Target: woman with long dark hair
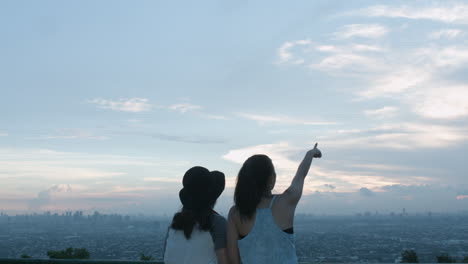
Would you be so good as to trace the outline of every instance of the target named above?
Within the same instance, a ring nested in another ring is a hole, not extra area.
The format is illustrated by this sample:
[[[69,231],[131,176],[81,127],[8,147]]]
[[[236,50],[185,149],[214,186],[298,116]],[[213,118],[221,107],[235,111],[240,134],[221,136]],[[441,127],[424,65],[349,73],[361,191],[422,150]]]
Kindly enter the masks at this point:
[[[186,264],[190,263],[209,264],[219,263],[222,264],[228,263],[226,249],[226,222],[225,218],[216,213],[213,209],[217,199],[223,191],[225,186],[225,178],[224,174],[218,171],[210,171],[203,167],[196,166],[190,169],[185,173],[183,180],[183,187],[179,193],[179,197],[183,206],[180,212],[176,213],[168,230],[165,247],[164,260],[164,264]]]
[[[321,158],[321,152],[315,143],[315,147],[307,152],[296,173],[289,187],[281,195],[271,195],[276,181],[276,175],[273,163],[267,155],[253,155],[245,161],[238,174],[234,197],[235,204],[229,212],[228,225],[228,253],[231,263],[253,264],[274,264],[297,263],[297,259],[294,241],[293,228],[295,209],[302,195],[304,181],[312,162],[313,158]]]

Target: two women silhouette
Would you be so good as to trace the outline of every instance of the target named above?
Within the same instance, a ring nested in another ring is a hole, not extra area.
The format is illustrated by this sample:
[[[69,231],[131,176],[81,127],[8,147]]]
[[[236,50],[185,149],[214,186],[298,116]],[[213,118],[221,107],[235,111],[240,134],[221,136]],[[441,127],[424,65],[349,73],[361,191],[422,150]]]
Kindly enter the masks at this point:
[[[189,169],[184,176],[183,183],[184,187],[179,194],[183,206],[181,211],[175,214],[167,235],[164,260],[166,264],[177,263],[211,263],[254,264],[298,263],[295,248],[293,222],[296,207],[302,195],[305,180],[311,165],[313,158],[321,158],[322,154],[315,143],[314,148],[308,151],[300,164],[290,185],[283,193],[276,195],[271,194],[276,182],[276,175],[273,163],[267,155],[253,155],[244,162],[238,174],[234,195],[234,204],[230,210],[227,225],[225,219],[213,210],[216,201],[224,189],[224,175],[220,172],[209,172],[206,168],[196,167]]]

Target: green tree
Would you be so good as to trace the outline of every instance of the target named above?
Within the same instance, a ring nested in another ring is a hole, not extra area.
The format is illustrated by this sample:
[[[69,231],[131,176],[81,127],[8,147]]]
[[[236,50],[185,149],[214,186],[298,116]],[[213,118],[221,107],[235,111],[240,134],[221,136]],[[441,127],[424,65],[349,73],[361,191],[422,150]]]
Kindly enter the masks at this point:
[[[47,256],[48,255],[50,259],[88,259],[90,258],[90,254],[87,249],[83,248],[66,248],[68,249],[57,251],[53,251],[51,250],[47,252]]]
[[[24,258],[30,258],[32,257],[26,254],[23,254],[19,257]]]
[[[401,263],[419,263],[419,261],[416,252],[413,250],[406,250],[401,253]]]
[[[456,263],[456,259],[450,256],[446,253],[443,254],[436,257],[437,258],[437,262],[440,263]]]
[[[140,260],[143,261],[150,261],[154,259],[151,255],[146,256],[145,254],[141,253],[140,254]]]

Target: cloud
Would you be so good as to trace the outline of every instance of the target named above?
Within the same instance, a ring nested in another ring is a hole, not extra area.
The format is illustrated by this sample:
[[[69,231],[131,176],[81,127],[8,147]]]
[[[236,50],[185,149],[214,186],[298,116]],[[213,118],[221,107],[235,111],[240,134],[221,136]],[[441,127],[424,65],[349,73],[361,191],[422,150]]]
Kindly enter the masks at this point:
[[[468,195],[459,195],[455,198],[458,200],[468,199]]]
[[[428,89],[424,92],[422,91],[415,96],[413,106],[414,111],[424,117],[436,119],[456,119],[468,116],[468,85],[448,86],[441,85],[440,87],[432,87],[432,89]]]
[[[333,189],[337,189],[335,188],[337,187],[331,184],[324,184],[323,187],[333,190]]]
[[[286,170],[290,170],[295,169],[298,165],[298,163],[291,160],[288,155],[292,152],[299,150],[292,146],[287,142],[280,142],[278,143],[258,145],[242,148],[231,150],[226,154],[222,156],[223,159],[234,162],[238,164],[243,164],[246,159],[253,155],[258,154],[265,154],[269,156],[274,162],[276,167],[280,169]]]
[[[365,110],[364,113],[366,116],[379,119],[386,119],[394,117],[398,111],[398,108],[393,106],[384,106],[384,107],[377,109],[369,110]]]
[[[381,63],[369,54],[384,52],[387,49],[377,45],[372,45],[359,43],[355,43],[346,45],[324,45],[312,43],[311,41],[298,40],[296,41],[286,42],[278,49],[279,65],[283,64],[296,65],[303,65],[309,68],[326,71],[335,71],[341,69],[345,69],[349,71],[354,71],[371,70],[375,71],[382,67]]]
[[[310,64],[309,67],[314,69],[325,70],[349,69],[353,68],[357,70],[370,69],[374,69],[377,64],[375,60],[367,56],[353,53],[338,53],[333,55],[326,57],[322,59],[317,63]]]
[[[364,188],[360,188],[359,191],[360,195],[367,197],[371,197],[374,196],[374,192],[367,188],[363,187]]]
[[[391,46],[381,47],[380,42],[370,38],[364,43],[351,43],[344,45],[336,45],[334,39],[328,39],[319,44],[308,40],[289,41],[281,46],[287,50],[279,59],[285,63],[298,61],[302,62],[289,64],[300,64],[312,70],[324,71],[334,76],[338,75],[357,79],[365,84],[358,87],[349,88],[357,96],[356,100],[374,100],[380,98],[396,99],[419,116],[432,119],[458,119],[468,116],[468,100],[464,100],[467,96],[468,84],[462,80],[453,77],[468,68],[468,50],[466,46],[440,43],[425,43],[420,46],[402,49],[401,47],[393,48]],[[444,29],[430,33],[436,38],[451,38],[465,36],[464,32],[459,29]],[[346,37],[366,28],[361,23],[356,26],[345,25],[337,34],[342,34]],[[392,115],[391,109],[381,109]],[[371,116],[375,113],[368,110],[366,114]],[[376,111],[375,116],[380,115]]]
[[[380,97],[388,97],[401,94],[412,88],[417,87],[422,84],[429,81],[432,77],[432,71],[420,67],[406,66],[407,67],[399,68],[398,70],[387,73],[381,76],[376,76],[375,80],[369,89],[362,91],[358,92],[359,96],[362,98],[370,99]]]
[[[296,47],[306,47],[310,45],[312,41],[308,40],[295,40],[297,41],[285,42],[278,50],[279,63],[300,64],[304,63],[304,59],[296,57],[292,52],[292,49]]]
[[[416,49],[413,53],[406,55],[410,60],[398,70],[375,76],[371,84],[370,88],[357,92],[361,98],[370,99],[382,97],[388,97],[399,98],[415,112],[423,117],[441,119],[454,119],[468,116],[468,99],[468,84],[460,83],[456,83],[450,78],[451,74],[464,67],[468,66],[468,49],[463,47],[451,46],[446,47],[433,47]]]
[[[188,103],[181,103],[179,104],[175,104],[168,106],[168,109],[174,111],[181,112],[179,113],[184,113],[196,110],[202,109],[202,107],[201,106]]]
[[[203,113],[199,115],[201,116],[208,119],[221,120],[226,120],[230,119],[223,115],[206,114],[205,114]]]
[[[456,38],[464,35],[465,33],[465,32],[459,29],[444,29],[442,30],[434,31],[429,34],[429,38],[434,39],[439,39],[443,38],[450,39]]]
[[[172,134],[168,134],[159,133],[155,134],[152,134],[151,137],[162,140],[177,142],[185,143],[204,144],[222,144],[226,143],[226,141],[222,139],[210,138],[183,136],[176,135]]]
[[[146,168],[145,171],[151,171],[161,167],[162,164],[173,167],[185,166],[187,163],[182,163],[170,162],[166,159],[163,164],[160,157],[147,157],[120,155],[109,155],[90,153],[68,152],[63,152],[47,149],[0,148],[0,179],[9,183],[20,185],[24,183],[39,182],[55,182],[59,181],[63,182],[72,183],[106,180],[116,177],[127,175],[130,171],[129,168]]]
[[[61,184],[57,185],[54,185],[49,188],[46,190],[40,191],[37,196],[37,197],[29,201],[29,205],[30,209],[34,209],[32,210],[39,209],[47,205],[50,203],[52,196],[53,193],[64,192],[71,192],[72,190],[71,185],[66,185]]]
[[[104,109],[108,109],[116,111],[131,112],[135,113],[140,112],[146,112],[151,110],[152,106],[149,102],[149,100],[145,98],[133,98],[127,99],[111,100],[96,98],[88,101],[88,103],[92,103],[97,105],[100,108]]]
[[[338,131],[336,135],[320,140],[321,144],[325,145],[332,148],[376,148],[399,149],[437,148],[442,148],[455,145],[468,139],[468,127],[461,127],[429,124],[423,123],[410,123],[390,123],[381,125],[367,129],[361,130]]]
[[[0,137],[4,136],[8,136],[8,133],[4,132],[0,132]]]
[[[250,120],[256,121],[257,123],[261,125],[272,124],[276,123],[277,124],[302,125],[337,125],[335,124],[337,123],[333,122],[313,121],[301,119],[296,118],[284,115],[266,115],[246,113],[237,113],[237,116]]]
[[[110,139],[108,138],[110,137],[93,135],[92,133],[80,130],[74,129],[63,129],[58,131],[57,135],[52,135],[40,137],[40,138],[47,139],[86,139],[99,140],[103,140]]]
[[[354,37],[371,38],[379,38],[387,34],[389,31],[386,27],[381,25],[375,24],[352,24],[348,25],[344,25],[340,31],[334,33],[334,37],[345,39]]]
[[[446,23],[461,24],[468,25],[468,5],[463,3],[457,3],[455,4],[449,4],[445,6],[437,5],[423,7],[419,7],[404,5],[395,7],[384,5],[377,5],[351,12],[348,14],[360,15],[372,17],[406,18],[407,19],[424,19],[443,22]]]

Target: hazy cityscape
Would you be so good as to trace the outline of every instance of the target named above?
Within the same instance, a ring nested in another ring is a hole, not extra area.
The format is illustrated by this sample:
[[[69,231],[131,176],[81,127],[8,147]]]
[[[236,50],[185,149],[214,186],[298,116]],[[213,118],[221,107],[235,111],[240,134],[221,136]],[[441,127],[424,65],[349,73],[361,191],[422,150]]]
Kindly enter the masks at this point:
[[[402,251],[406,249],[416,250],[420,262],[436,262],[436,256],[446,253],[460,261],[468,254],[468,212],[453,214],[414,214],[403,212],[382,215],[376,212],[359,213],[354,216],[320,216],[301,214],[296,217],[295,231],[297,252],[300,261],[315,262],[384,262],[389,263],[398,262]],[[61,214],[50,213],[12,216],[0,213],[0,258],[19,258],[23,253],[35,258],[47,258],[46,251],[57,250],[69,247],[88,249],[93,259],[137,260],[141,254],[150,255],[157,260],[162,260],[166,229],[170,219],[138,215],[106,215],[96,212],[90,215],[84,215],[81,211]]]

